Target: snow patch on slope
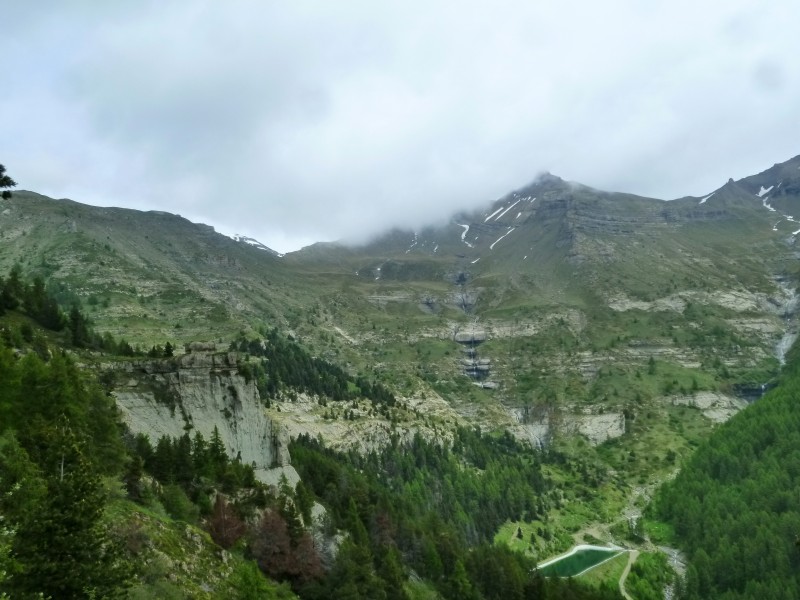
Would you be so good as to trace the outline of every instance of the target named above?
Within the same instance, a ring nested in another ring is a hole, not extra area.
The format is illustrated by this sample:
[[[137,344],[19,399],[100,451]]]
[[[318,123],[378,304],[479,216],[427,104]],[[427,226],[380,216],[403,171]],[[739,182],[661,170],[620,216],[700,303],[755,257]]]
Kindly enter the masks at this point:
[[[515,228],[516,227],[509,227],[507,232],[501,236],[494,242],[490,245],[490,249],[491,251],[498,242],[499,242],[512,232]]]
[[[699,204],[703,204],[716,193],[714,192],[703,198],[699,201]]]
[[[463,228],[464,228],[464,230],[461,235],[461,240],[468,246],[472,248],[475,246],[466,240],[466,236],[470,228],[470,225],[464,224],[456,224],[459,226]]]
[[[495,211],[487,217],[486,217],[484,222],[487,222],[494,217],[499,213],[504,210],[503,206]]]
[[[767,194],[772,190],[774,186],[770,186],[769,188],[764,188],[763,184],[757,194],[757,196],[760,198]]]
[[[414,239],[413,242],[405,252],[405,254],[408,254],[418,243],[418,235],[415,231],[414,235]]]
[[[505,214],[520,202],[520,199],[516,201],[503,211],[495,220],[496,221],[503,217]]]
[[[238,242],[247,244],[254,247],[269,253],[280,258],[285,255],[277,252],[255,239],[246,236],[235,234],[230,238]]]

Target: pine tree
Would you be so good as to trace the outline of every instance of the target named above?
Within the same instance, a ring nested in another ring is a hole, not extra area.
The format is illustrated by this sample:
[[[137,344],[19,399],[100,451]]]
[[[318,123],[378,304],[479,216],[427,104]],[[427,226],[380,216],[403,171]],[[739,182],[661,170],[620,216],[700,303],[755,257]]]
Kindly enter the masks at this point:
[[[148,470],[152,473],[155,478],[162,483],[167,483],[172,481],[174,476],[174,451],[171,439],[166,436],[162,436],[158,441],[150,463],[146,465]]]
[[[20,523],[14,542],[13,551],[23,570],[11,581],[15,594],[24,595],[40,593],[53,598],[114,597],[124,584],[127,574],[120,556],[120,550],[100,522],[106,499],[99,476],[93,470],[84,453],[85,443],[65,417],[53,425],[39,423],[30,438],[33,443],[32,459],[39,467],[47,493],[37,505],[31,506]]]
[[[0,189],[3,189],[2,193],[0,193],[3,199],[10,199],[12,196],[12,192],[5,188],[15,187],[17,184],[10,176],[6,175],[6,168],[0,163]]]
[[[176,482],[187,490],[195,477],[194,466],[192,456],[192,442],[187,432],[174,443],[173,471]]]
[[[227,469],[228,461],[228,457],[217,426],[215,424],[208,446],[208,459],[211,466],[214,478],[218,480],[221,479]]]
[[[24,286],[22,282],[22,271],[19,264],[15,264],[11,269],[5,283],[5,287],[13,303],[13,306],[6,305],[6,307],[12,309],[16,308],[23,297],[23,292]]]
[[[77,304],[73,304],[69,312],[69,330],[72,341],[72,345],[78,348],[86,348],[89,344],[91,337],[89,334],[89,324]]]

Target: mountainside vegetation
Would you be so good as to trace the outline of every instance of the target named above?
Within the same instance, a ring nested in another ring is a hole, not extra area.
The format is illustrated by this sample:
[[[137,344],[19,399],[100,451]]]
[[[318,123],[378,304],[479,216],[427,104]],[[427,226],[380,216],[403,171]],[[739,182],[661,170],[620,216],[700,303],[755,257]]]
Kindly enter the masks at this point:
[[[31,294],[42,286],[23,282],[12,273],[4,282],[5,313],[0,319],[3,336],[0,351],[0,521],[2,536],[0,559],[0,592],[12,598],[43,597],[62,598],[117,597],[126,593],[131,597],[183,597],[180,583],[195,597],[200,593],[200,566],[188,567],[193,559],[206,561],[207,577],[216,578],[217,597],[234,597],[252,584],[274,595],[279,588],[251,572],[241,555],[227,566],[218,551],[199,531],[181,531],[181,524],[167,519],[167,514],[200,524],[181,488],[145,483],[142,461],[134,450],[146,444],[126,437],[114,402],[92,372],[81,368],[69,348],[79,347],[57,306],[51,313],[59,317],[53,321],[43,319],[35,307],[55,303],[53,296]],[[207,462],[216,474],[229,472],[229,460],[212,442]],[[172,585],[164,578],[172,561],[186,565]],[[167,541],[168,534],[195,540],[192,548],[179,541]],[[234,492],[247,486],[246,468],[245,475],[229,486]],[[47,331],[38,324],[39,319],[53,328]],[[181,466],[179,482],[187,475]],[[172,472],[164,481],[173,482]]]
[[[677,542],[686,550],[689,561],[685,598],[755,599],[760,598],[788,599],[800,597],[800,537],[800,509],[797,500],[800,489],[800,412],[797,401],[800,384],[800,347],[794,346],[778,385],[757,402],[722,426],[705,442],[701,444],[674,481],[666,484],[657,498],[655,513],[673,526]]]
[[[324,243],[282,257],[250,239],[231,239],[171,213],[93,207],[22,191],[0,198],[0,590],[13,597],[192,597],[547,598],[658,597],[666,590],[686,598],[793,597],[797,519],[792,511],[794,439],[790,399],[800,362],[790,347],[797,336],[797,210],[800,205],[799,156],[754,176],[726,183],[710,196],[664,201],[596,190],[547,174],[479,211],[458,214],[445,226],[387,233],[358,248]],[[581,543],[615,545],[635,550],[569,581],[539,575],[535,565]],[[685,579],[673,573],[655,540],[685,548],[690,562]],[[671,479],[650,512],[645,507],[661,485]]]
[[[285,481],[276,489],[257,482],[250,467],[228,456],[216,431],[207,441],[198,433],[151,444],[146,436],[125,434],[112,399],[92,372],[80,368],[75,360],[95,358],[66,351],[74,342],[62,318],[50,335],[29,320],[37,314],[29,292],[42,286],[21,282],[2,320],[4,345],[0,350],[0,513],[2,520],[0,591],[12,597],[185,597],[292,597],[287,587],[271,583],[259,571],[288,584],[304,598],[355,597],[415,598],[411,571],[447,598],[616,598],[610,590],[538,578],[533,560],[489,543],[494,530],[503,520],[545,511],[550,500],[537,456],[507,436],[496,441],[480,433],[462,429],[451,447],[415,438],[408,447],[396,442],[379,456],[335,455],[310,438],[301,438],[292,446],[292,457],[305,476],[294,488]],[[269,361],[269,348],[282,344],[296,360],[297,382],[283,376],[282,385],[297,394],[304,378],[337,371],[327,364],[311,362],[301,348],[269,335],[266,342],[250,348]],[[377,402],[391,399],[380,385],[357,379],[359,389]],[[312,515],[317,499],[330,509],[328,521],[315,527]],[[448,492],[431,494],[437,481],[448,481]],[[34,331],[27,341],[19,330],[27,326]],[[335,401],[336,388],[321,388]],[[31,342],[37,337],[44,338],[36,352]],[[171,566],[180,565],[178,572],[167,576]],[[45,294],[41,302],[55,302]],[[19,280],[16,270],[8,279]]]

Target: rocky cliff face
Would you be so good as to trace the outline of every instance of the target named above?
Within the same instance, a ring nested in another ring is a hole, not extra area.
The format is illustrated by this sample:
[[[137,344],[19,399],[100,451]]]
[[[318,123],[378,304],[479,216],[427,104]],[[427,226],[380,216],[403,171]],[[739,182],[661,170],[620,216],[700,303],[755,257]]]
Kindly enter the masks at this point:
[[[197,352],[170,359],[134,361],[110,367],[116,372],[118,382],[115,395],[124,420],[133,432],[146,434],[154,442],[163,435],[179,437],[188,431],[192,435],[198,431],[208,440],[216,426],[231,458],[239,456],[245,464],[255,464],[256,476],[262,481],[274,484],[283,472],[292,483],[297,475],[289,465],[288,435],[268,417],[254,382],[245,380],[237,371],[238,354]]]

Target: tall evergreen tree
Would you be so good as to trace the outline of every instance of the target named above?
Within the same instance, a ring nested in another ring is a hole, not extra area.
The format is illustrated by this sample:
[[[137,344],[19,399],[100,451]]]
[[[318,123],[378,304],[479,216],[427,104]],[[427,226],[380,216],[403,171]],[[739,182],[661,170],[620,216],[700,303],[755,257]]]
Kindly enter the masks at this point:
[[[84,455],[85,443],[65,417],[53,424],[39,423],[30,437],[32,458],[39,468],[46,490],[44,498],[24,515],[14,540],[13,552],[21,567],[21,573],[10,581],[12,590],[22,596],[40,593],[51,598],[112,597],[117,596],[125,582],[127,574],[117,546],[100,521],[106,499],[100,479]]]
[[[79,348],[84,348],[88,346],[90,341],[90,335],[88,325],[86,318],[81,312],[77,304],[73,304],[70,310],[68,318],[68,326],[72,345]]]
[[[16,183],[10,176],[6,175],[6,168],[0,163],[0,187],[3,191],[0,195],[4,199],[8,199],[12,197],[12,192],[8,188],[16,187]]]

